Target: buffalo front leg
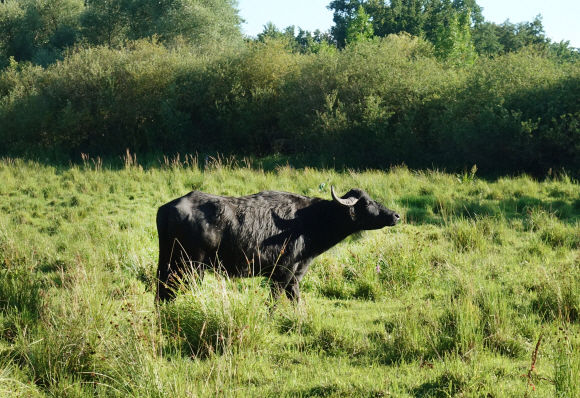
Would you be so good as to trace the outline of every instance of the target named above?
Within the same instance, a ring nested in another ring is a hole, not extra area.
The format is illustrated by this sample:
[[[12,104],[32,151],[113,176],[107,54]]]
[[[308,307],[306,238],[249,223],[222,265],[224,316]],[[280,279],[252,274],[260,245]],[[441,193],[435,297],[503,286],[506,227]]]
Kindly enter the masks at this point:
[[[287,297],[294,303],[298,304],[300,300],[300,295],[299,286],[300,282],[304,276],[309,267],[311,261],[309,260],[300,263],[296,266],[289,282],[284,289]]]
[[[299,283],[297,282],[292,281],[286,286],[285,291],[286,295],[293,303],[298,304],[300,300]]]
[[[281,295],[284,291],[287,284],[287,282],[281,281],[272,281],[271,284],[271,298],[274,305],[274,307],[279,300]]]
[[[287,287],[290,284],[294,274],[293,269],[282,269],[280,268],[276,274],[272,275],[270,280],[271,286],[271,295],[273,303],[273,309],[275,307],[280,298],[280,297]]]

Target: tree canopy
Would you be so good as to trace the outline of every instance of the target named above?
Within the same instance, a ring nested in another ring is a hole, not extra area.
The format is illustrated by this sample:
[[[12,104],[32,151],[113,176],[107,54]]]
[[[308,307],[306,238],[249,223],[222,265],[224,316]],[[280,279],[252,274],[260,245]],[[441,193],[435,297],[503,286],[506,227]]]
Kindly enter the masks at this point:
[[[61,57],[63,49],[77,44],[102,45],[109,47],[118,47],[128,40],[147,38],[155,36],[158,40],[168,43],[178,39],[198,46],[213,43],[241,42],[242,36],[240,27],[242,20],[238,13],[237,0],[27,0],[8,0],[0,4],[0,66],[6,66],[11,56],[17,61],[32,61],[37,64],[46,65]]]
[[[567,61],[580,59],[580,54],[577,49],[571,48],[568,42],[553,43],[546,37],[540,14],[531,22],[512,23],[508,20],[502,23],[487,22],[482,14],[482,8],[474,0],[334,0],[327,7],[335,12],[333,18],[335,24],[331,29],[331,33],[339,48],[343,48],[348,42],[347,38],[350,26],[356,21],[361,9],[367,15],[372,26],[374,36],[383,37],[404,32],[425,38],[433,44],[440,59],[447,60],[452,59],[456,60],[461,59],[469,63],[474,59],[474,55],[495,56],[518,51],[527,46],[534,46],[559,58]]]

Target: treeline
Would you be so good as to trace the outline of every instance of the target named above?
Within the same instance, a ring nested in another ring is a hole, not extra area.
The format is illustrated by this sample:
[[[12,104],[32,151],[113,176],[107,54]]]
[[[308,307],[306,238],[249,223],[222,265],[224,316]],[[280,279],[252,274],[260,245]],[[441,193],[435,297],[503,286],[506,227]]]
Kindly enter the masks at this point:
[[[11,58],[17,62],[28,61],[45,67],[65,58],[67,51],[94,46],[102,46],[119,49],[132,40],[152,38],[169,47],[188,45],[208,48],[240,45],[244,39],[241,30],[242,20],[237,9],[237,0],[2,0],[0,4],[0,69],[8,66]],[[286,40],[288,47],[297,52],[306,53],[339,49],[358,41],[404,33],[423,38],[434,46],[434,53],[438,59],[460,65],[471,64],[478,56],[495,57],[532,46],[562,61],[580,61],[580,52],[565,41],[554,43],[546,36],[540,15],[530,22],[513,23],[508,20],[499,24],[485,20],[481,9],[475,0],[332,0],[328,7],[334,14],[335,25],[327,32],[316,31],[311,32],[290,26],[280,30],[271,23],[266,24],[262,33],[245,41]]]
[[[0,74],[0,155],[32,155],[58,153],[71,158],[90,151],[92,156],[121,154],[128,148],[133,152],[229,153],[263,156],[279,153],[339,167],[384,167],[404,163],[412,167],[441,167],[450,170],[477,165],[479,170],[493,172],[524,171],[540,175],[552,169],[580,170],[580,62],[576,62],[577,51],[564,42],[556,46],[542,36],[541,22],[525,23],[512,30],[507,22],[500,26],[483,25],[474,3],[469,7],[445,0],[433,0],[425,4],[451,5],[446,9],[417,8],[416,14],[390,12],[388,7],[409,6],[414,2],[332,2],[330,8],[349,3],[354,6],[338,15],[345,18],[344,42],[339,41],[339,20],[332,32],[280,31],[270,23],[258,37],[243,40],[234,0],[179,0],[145,3],[151,0],[67,1],[62,3],[9,0],[0,5],[0,29],[7,30],[7,21],[20,21],[10,35],[0,35],[6,66]],[[500,51],[486,54],[473,38],[482,25],[497,32],[505,28]],[[394,16],[414,15],[419,27],[414,36],[395,28]],[[52,14],[38,6],[50,4],[72,11]],[[74,32],[69,41],[55,47],[62,32]],[[110,28],[97,35],[96,26]],[[15,49],[30,49],[16,56]],[[104,17],[109,25],[95,23]],[[378,19],[381,4],[383,19]],[[38,30],[22,29],[31,25]]]
[[[3,153],[24,153],[57,148],[73,155],[89,151],[93,154],[116,154],[128,148],[141,153],[153,151],[203,153],[215,151],[263,156],[274,153],[308,156],[334,160],[336,165],[380,167],[403,163],[413,167],[436,166],[455,168],[477,164],[480,170],[527,171],[541,174],[552,168],[580,168],[580,64],[561,63],[531,49],[495,58],[480,58],[469,68],[451,67],[436,59],[430,42],[405,35],[393,35],[347,46],[343,51],[302,54],[290,51],[282,40],[254,43],[223,53],[200,54],[189,49],[169,49],[153,41],[143,40],[117,51],[102,47],[80,50],[57,64],[45,69],[31,64],[12,64],[0,77],[0,137]]]

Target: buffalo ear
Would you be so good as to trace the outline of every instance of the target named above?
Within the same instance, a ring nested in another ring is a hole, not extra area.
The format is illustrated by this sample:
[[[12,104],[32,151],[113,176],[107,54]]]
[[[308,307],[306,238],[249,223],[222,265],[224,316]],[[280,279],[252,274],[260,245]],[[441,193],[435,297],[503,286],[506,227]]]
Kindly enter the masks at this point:
[[[349,212],[352,220],[355,221],[356,221],[356,215],[355,211],[354,206],[350,206],[349,208]]]

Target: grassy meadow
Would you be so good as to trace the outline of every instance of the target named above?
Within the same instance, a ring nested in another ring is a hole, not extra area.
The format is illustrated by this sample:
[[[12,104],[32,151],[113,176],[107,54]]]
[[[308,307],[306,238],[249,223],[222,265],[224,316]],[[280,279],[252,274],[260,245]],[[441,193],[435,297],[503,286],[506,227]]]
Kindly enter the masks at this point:
[[[84,164],[64,167],[5,157],[0,163],[0,397],[388,397],[580,397],[580,185],[564,174],[552,173],[540,182],[524,175],[487,181],[479,178],[475,169],[459,175],[436,171],[415,171],[400,167],[385,171],[297,169],[288,164],[266,169],[256,161],[198,160],[190,156],[142,163],[129,154],[117,165],[85,156]],[[158,249],[155,216],[158,206],[193,189],[223,195],[245,195],[264,190],[281,190],[330,199],[330,185],[335,185],[339,194],[357,186],[402,215],[404,221],[396,226],[351,237],[317,259],[302,282],[303,301],[296,309],[285,298],[272,314],[269,310],[267,281],[258,278],[239,280],[211,274],[201,283],[192,278],[174,302],[157,307],[153,301]]]

